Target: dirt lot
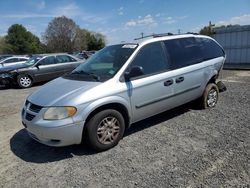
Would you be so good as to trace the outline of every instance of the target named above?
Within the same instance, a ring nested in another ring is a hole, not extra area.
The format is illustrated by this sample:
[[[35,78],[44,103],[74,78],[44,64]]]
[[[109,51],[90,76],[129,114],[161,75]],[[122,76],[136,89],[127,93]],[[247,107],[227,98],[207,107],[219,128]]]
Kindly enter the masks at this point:
[[[83,146],[74,146],[59,148],[48,147],[40,144],[29,138],[21,123],[20,116],[20,109],[26,97],[40,86],[27,89],[0,89],[0,187],[129,187],[232,187],[250,187],[250,71],[224,71],[222,75],[228,91],[221,93],[217,107],[209,110],[198,110],[191,103],[133,125],[118,146],[106,152],[96,153]]]

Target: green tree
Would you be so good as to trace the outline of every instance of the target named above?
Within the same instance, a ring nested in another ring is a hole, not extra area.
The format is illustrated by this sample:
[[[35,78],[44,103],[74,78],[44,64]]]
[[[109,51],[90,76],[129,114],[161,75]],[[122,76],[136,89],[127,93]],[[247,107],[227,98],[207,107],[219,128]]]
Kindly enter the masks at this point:
[[[12,46],[6,43],[5,37],[0,37],[0,54],[9,54],[13,53]]]
[[[8,30],[8,33],[6,37],[6,43],[9,44],[11,49],[14,54],[23,54],[36,53],[40,53],[41,51],[41,44],[39,38],[31,33],[32,32],[27,31],[25,27],[19,24],[15,24],[11,26],[10,26]]]
[[[39,38],[31,33],[32,32],[27,31],[25,27],[19,24],[15,24],[11,26],[10,26],[8,30],[8,33],[6,37],[6,43],[11,46],[12,52],[15,54],[23,54],[36,53],[40,53],[41,51],[41,44]]]
[[[87,49],[90,50],[98,50],[102,49],[105,45],[105,36],[99,33],[92,32],[88,32],[87,35],[87,39],[88,45]]]
[[[202,28],[199,32],[199,34],[210,36],[212,36],[213,32],[211,27],[210,26],[206,26]]]

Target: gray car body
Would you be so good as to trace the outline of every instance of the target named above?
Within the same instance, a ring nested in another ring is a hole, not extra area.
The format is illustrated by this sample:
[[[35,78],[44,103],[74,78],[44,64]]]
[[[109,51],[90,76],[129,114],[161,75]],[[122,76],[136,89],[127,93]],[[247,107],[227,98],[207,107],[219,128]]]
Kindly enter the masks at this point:
[[[128,119],[128,125],[183,104],[202,96],[205,88],[210,79],[218,76],[219,72],[223,65],[226,57],[220,57],[205,61],[200,63],[185,67],[129,81],[123,81],[124,73],[131,62],[141,48],[147,44],[157,41],[161,41],[183,37],[197,37],[194,35],[184,35],[180,36],[172,36],[149,39],[140,43],[138,47],[114,77],[105,82],[93,82],[70,80],[62,78],[55,79],[42,87],[27,98],[29,102],[43,107],[41,111],[37,114],[29,110],[29,106],[24,106],[22,119],[31,137],[44,144],[54,146],[62,146],[81,143],[83,129],[89,115],[97,109],[106,105],[115,105],[122,106],[127,113]],[[76,106],[77,112],[73,117],[55,121],[49,121],[43,120],[43,115],[48,108],[52,106]],[[164,83],[168,79],[175,80],[180,77],[185,77],[184,81],[180,83],[175,82],[171,85],[165,88]],[[34,114],[35,118],[31,121],[27,121],[25,117],[26,112]],[[54,143],[50,141],[52,137],[62,141],[59,143]],[[66,130],[61,128],[67,126]]]

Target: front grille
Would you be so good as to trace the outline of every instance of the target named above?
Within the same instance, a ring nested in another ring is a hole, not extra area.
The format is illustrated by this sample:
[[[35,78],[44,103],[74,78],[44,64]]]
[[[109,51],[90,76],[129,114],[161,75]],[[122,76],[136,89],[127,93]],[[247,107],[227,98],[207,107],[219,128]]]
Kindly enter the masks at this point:
[[[29,102],[27,99],[25,102],[25,106],[27,106]]]
[[[42,106],[37,105],[30,103],[29,111],[30,109],[32,112],[39,113],[42,108]]]
[[[35,116],[36,115],[29,114],[31,113],[26,113],[26,118],[25,116],[26,120],[31,121],[32,121]]]

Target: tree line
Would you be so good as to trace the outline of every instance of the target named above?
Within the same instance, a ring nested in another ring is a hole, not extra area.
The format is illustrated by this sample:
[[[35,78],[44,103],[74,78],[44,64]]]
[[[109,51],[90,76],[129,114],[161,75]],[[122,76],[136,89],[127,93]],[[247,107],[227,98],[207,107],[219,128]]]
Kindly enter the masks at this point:
[[[41,40],[36,36],[25,28],[22,24],[15,24],[9,27],[8,31],[6,36],[0,38],[0,54],[28,54],[45,53],[68,52],[72,52],[86,50],[99,50],[105,46],[105,36],[100,33],[88,31],[87,29],[80,28],[73,20],[64,16],[54,18],[49,24],[44,34],[42,35]]]

